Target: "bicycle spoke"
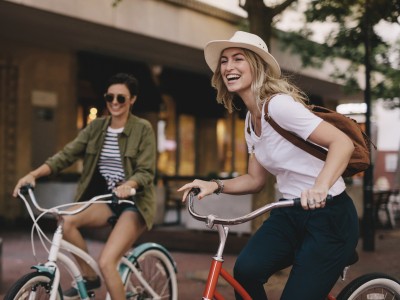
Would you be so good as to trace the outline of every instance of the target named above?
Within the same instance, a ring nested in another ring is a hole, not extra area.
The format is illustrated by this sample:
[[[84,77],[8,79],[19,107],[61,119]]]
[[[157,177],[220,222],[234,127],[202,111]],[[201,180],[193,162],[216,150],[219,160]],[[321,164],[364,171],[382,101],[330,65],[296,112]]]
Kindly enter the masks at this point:
[[[171,263],[166,255],[161,250],[149,248],[139,254],[139,256],[134,264],[136,270],[132,270],[130,277],[126,284],[127,296],[129,293],[130,299],[140,300],[147,299],[164,299],[166,300],[177,299],[176,282],[175,272]]]

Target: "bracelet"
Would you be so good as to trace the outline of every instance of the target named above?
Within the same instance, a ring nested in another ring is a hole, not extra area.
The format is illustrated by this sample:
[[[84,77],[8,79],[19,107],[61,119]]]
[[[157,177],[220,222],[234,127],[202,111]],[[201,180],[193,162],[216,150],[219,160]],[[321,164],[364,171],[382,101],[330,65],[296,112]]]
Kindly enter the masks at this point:
[[[218,195],[223,192],[224,186],[223,182],[219,179],[213,179],[210,181],[215,182],[216,182],[218,186],[218,188],[213,192]]]

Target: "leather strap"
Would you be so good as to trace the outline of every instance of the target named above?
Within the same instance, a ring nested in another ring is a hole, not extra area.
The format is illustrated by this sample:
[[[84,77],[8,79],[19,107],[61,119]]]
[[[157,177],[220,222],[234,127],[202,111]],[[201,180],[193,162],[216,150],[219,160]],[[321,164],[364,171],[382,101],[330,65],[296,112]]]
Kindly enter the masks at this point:
[[[282,136],[296,146],[317,158],[324,161],[326,160],[327,150],[317,145],[310,142],[304,140],[298,136],[293,133],[286,130],[279,126],[271,117],[268,112],[268,106],[271,99],[277,95],[272,95],[266,102],[264,106],[264,113],[265,113],[264,117],[265,121],[269,123],[273,128],[276,131]]]

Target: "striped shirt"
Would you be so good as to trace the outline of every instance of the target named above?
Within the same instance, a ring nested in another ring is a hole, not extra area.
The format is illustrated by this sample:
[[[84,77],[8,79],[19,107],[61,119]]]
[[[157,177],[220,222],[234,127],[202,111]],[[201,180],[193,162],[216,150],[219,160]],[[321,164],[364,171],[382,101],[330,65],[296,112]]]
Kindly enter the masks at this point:
[[[108,127],[104,143],[101,151],[98,165],[100,174],[104,177],[107,183],[109,191],[112,191],[116,186],[120,182],[124,181],[125,177],[124,171],[121,160],[121,156],[119,147],[118,142],[118,135],[122,132],[124,128],[115,129]]]

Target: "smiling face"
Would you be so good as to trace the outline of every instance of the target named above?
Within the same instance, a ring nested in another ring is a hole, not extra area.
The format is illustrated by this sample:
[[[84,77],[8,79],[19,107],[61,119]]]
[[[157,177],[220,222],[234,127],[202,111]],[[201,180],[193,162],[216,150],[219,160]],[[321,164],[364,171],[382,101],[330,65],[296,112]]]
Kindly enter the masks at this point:
[[[251,85],[253,78],[250,66],[241,48],[227,48],[222,52],[220,60],[220,69],[221,75],[226,86],[229,92],[234,92],[240,95],[242,95],[247,92],[251,91]]]
[[[125,118],[129,115],[130,109],[136,99],[136,96],[131,96],[129,90],[125,84],[114,84],[109,86],[107,90],[107,94],[115,96],[111,102],[106,101],[107,108],[109,112],[113,118]],[[117,100],[117,95],[121,95],[126,98],[124,103],[120,103]]]

